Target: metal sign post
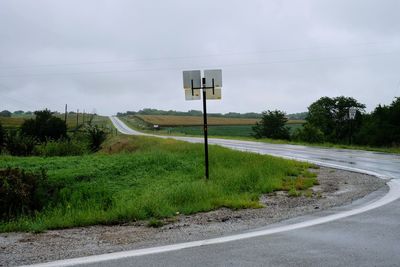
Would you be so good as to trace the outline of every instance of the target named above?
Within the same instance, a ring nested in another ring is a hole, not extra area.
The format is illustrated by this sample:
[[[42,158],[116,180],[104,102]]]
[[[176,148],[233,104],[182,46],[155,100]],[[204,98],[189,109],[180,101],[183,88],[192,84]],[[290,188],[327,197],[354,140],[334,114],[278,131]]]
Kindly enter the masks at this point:
[[[185,96],[186,100],[200,100],[200,90],[202,91],[203,105],[203,123],[205,160],[205,175],[206,179],[209,179],[209,170],[208,147],[208,133],[207,114],[206,99],[221,99],[222,77],[222,70],[205,70],[203,79],[201,76],[201,70],[195,70],[193,71],[183,71],[183,83],[185,91]]]
[[[350,107],[349,110],[348,118],[349,118],[350,127],[349,144],[352,145],[352,141],[353,129],[352,130],[353,126],[352,121],[354,120],[356,116],[357,108],[355,107]]]

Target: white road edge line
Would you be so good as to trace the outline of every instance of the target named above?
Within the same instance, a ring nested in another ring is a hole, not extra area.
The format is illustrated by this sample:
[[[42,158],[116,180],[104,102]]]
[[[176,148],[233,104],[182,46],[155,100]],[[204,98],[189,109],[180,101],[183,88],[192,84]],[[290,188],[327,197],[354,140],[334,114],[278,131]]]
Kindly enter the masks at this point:
[[[203,246],[230,242],[245,239],[263,236],[294,230],[317,225],[341,219],[368,211],[390,203],[396,200],[400,197],[400,182],[397,180],[390,180],[388,183],[389,189],[388,193],[376,201],[354,209],[306,221],[269,229],[260,230],[247,233],[233,235],[222,237],[176,244],[149,248],[126,251],[83,257],[30,265],[29,266],[41,267],[64,266],[70,266],[95,263],[133,257],[162,253]],[[310,161],[317,164],[340,169],[373,175],[382,178],[387,178],[384,176],[373,172],[355,168],[320,162]],[[285,157],[288,158],[299,160],[298,159],[290,157]],[[121,133],[129,134],[127,131]],[[114,120],[112,121],[115,125]],[[119,131],[120,129],[116,126]]]

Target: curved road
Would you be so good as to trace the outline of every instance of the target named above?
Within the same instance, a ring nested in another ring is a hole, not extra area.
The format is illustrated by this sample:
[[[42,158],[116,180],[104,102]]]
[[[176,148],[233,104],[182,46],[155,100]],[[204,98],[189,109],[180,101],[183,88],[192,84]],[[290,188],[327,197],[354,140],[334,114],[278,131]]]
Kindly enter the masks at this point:
[[[249,151],[312,162],[325,166],[372,174],[384,179],[388,179],[389,191],[380,190],[348,206],[337,208],[311,215],[293,219],[250,232],[218,238],[160,247],[81,258],[50,263],[41,266],[202,266],[223,266],[227,265],[240,266],[400,266],[400,156],[374,152],[336,149],[329,149],[290,145],[269,144],[257,142],[216,139],[209,139],[209,143],[243,151]],[[116,117],[109,117],[120,133],[134,135],[149,135],[132,130]],[[190,142],[203,142],[203,138],[181,137],[161,137],[172,138]]]

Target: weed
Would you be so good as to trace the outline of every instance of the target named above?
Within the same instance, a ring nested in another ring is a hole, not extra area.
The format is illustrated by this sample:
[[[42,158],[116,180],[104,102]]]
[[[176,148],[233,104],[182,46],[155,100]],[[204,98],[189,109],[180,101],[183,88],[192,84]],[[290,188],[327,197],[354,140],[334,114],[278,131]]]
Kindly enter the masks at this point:
[[[148,225],[148,227],[158,228],[163,226],[164,224],[161,220],[153,218],[151,219],[150,219],[147,225]]]
[[[310,188],[310,190],[306,190],[304,193],[304,196],[308,197],[306,198],[311,198],[313,196],[313,192]]]
[[[293,197],[297,197],[301,196],[301,192],[297,191],[295,188],[291,188],[288,192],[288,196]]]

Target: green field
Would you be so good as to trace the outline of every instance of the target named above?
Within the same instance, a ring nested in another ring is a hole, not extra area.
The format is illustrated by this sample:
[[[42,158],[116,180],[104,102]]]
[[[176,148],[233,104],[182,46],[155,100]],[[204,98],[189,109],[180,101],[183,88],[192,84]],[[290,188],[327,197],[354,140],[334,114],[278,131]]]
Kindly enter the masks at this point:
[[[227,136],[238,137],[236,136],[249,137],[254,133],[252,129],[254,125],[233,125],[229,126],[208,126],[208,134],[211,136]],[[199,126],[188,126],[186,127],[182,126],[180,127],[169,127],[161,128],[161,132],[171,134],[175,134],[175,133],[187,135],[203,135],[203,127]],[[297,128],[302,127],[301,124],[288,124],[287,126],[292,131]]]
[[[15,167],[31,170],[46,169],[49,177],[49,182],[54,188],[54,196],[48,199],[45,209],[33,216],[20,217],[14,220],[0,222],[0,232],[17,231],[42,231],[48,229],[64,228],[100,224],[115,224],[146,219],[172,217],[179,213],[186,214],[226,207],[233,209],[261,207],[258,201],[261,194],[278,190],[287,190],[292,193],[311,187],[316,181],[315,176],[308,172],[309,164],[249,153],[239,152],[216,146],[210,146],[210,180],[205,180],[203,170],[203,146],[199,144],[191,144],[170,139],[165,140],[156,138],[124,136],[119,136],[109,139],[100,153],[90,155],[70,157],[20,157],[0,156],[0,168]]]
[[[251,136],[252,132],[252,126],[246,125],[238,125],[234,126],[208,126],[208,134],[211,136]],[[162,128],[161,131],[171,134],[177,133],[187,135],[203,135],[203,127],[199,126],[190,126],[186,127],[170,127]]]

